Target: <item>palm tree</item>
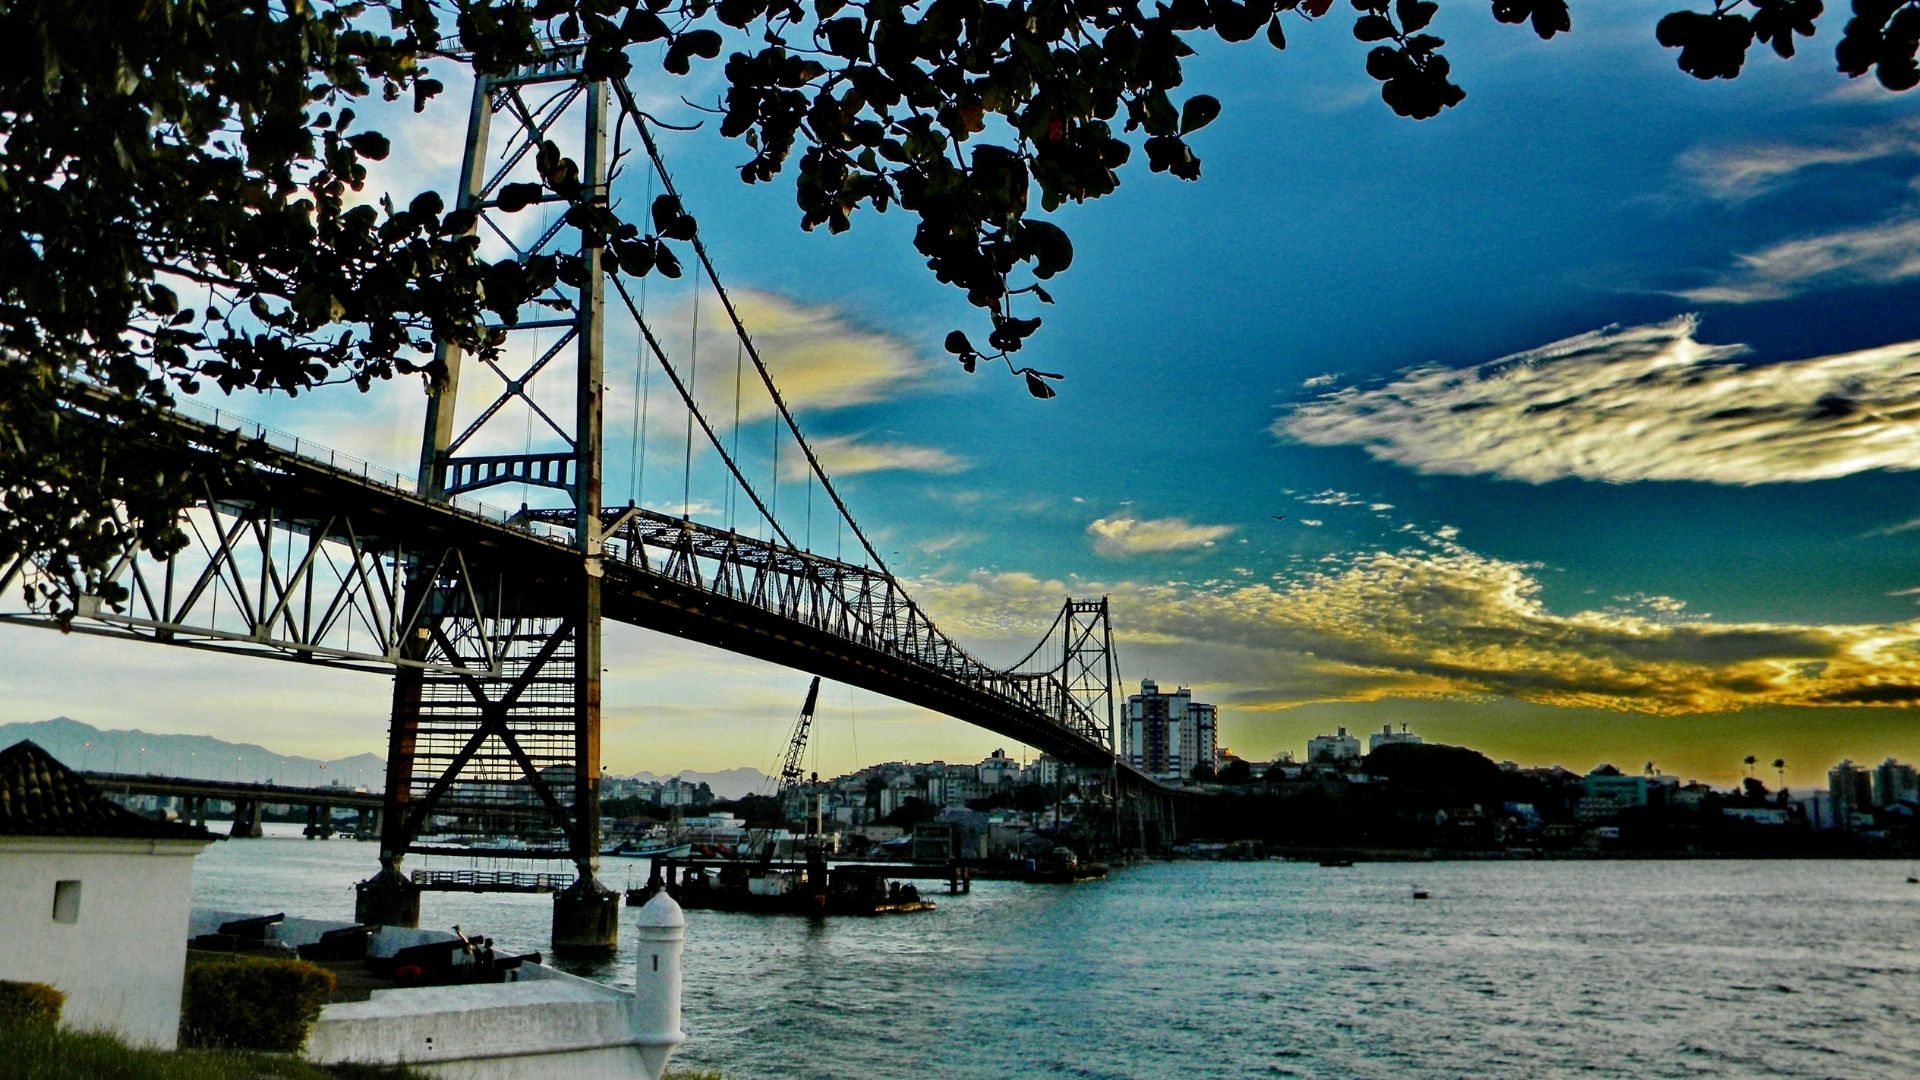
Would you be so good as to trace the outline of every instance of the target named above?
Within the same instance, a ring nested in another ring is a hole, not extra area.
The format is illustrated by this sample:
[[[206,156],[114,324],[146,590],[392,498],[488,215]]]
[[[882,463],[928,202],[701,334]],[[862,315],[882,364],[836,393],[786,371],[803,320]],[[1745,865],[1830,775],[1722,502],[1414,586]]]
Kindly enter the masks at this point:
[[[1775,758],[1772,763],[1772,767],[1775,768],[1779,786],[1784,788],[1784,759],[1780,758]]]
[[[1753,770],[1758,760],[1755,755],[1749,754],[1744,759],[1748,777],[1752,776]]]

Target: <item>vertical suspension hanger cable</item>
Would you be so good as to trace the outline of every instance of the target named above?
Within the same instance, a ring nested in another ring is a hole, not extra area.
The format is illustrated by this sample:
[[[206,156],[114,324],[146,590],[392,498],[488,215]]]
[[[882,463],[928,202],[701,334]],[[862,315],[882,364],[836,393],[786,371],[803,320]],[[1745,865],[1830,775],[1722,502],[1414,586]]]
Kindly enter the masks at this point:
[[[700,294],[700,282],[695,277],[693,284],[691,323],[689,346],[689,388],[697,396],[698,386],[697,361],[698,349]],[[683,519],[690,517],[690,480],[693,425],[692,405],[690,403],[686,424],[685,458],[683,464]]]
[[[741,414],[742,372],[744,357],[744,346],[736,341],[736,367],[734,389],[734,410],[730,452],[737,461],[739,449],[739,433]],[[735,528],[735,512],[738,500],[738,493],[734,484],[727,487],[727,526],[730,532]]]
[[[638,310],[635,314],[636,325],[636,382],[634,443],[630,459],[630,505],[639,506],[644,496],[644,479],[646,444],[646,431],[648,422],[651,366],[646,360],[645,337],[645,323],[648,277],[643,275],[639,280]],[[654,174],[650,169],[647,173],[647,205],[652,203]]]
[[[748,482],[738,463],[729,452],[725,440],[695,408],[695,398],[688,383],[682,380],[657,338],[645,323],[639,323],[645,344],[670,384],[690,410],[690,416],[696,422],[720,461],[761,516],[770,523],[771,529],[780,542],[794,547],[794,541],[781,530],[770,509]],[[638,318],[638,308],[621,277],[615,276],[608,279],[629,313]]]

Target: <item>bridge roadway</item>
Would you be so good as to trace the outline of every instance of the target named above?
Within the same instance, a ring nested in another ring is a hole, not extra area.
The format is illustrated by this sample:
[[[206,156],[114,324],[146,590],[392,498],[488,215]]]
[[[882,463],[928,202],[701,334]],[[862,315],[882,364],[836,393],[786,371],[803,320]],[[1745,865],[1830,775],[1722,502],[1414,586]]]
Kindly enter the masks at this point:
[[[210,780],[155,775],[100,772],[82,772],[84,779],[101,791],[112,793],[168,796],[277,805],[296,805],[379,811],[384,803],[382,793],[342,787],[316,787]]]
[[[745,535],[635,508],[607,511],[607,552],[600,560],[604,617],[834,679],[983,727],[1076,766],[1115,768],[1122,785],[1137,790],[1161,786],[1112,756],[1093,717],[1079,713],[1076,728],[1058,720],[1077,711],[1058,685],[1043,686],[1044,676],[999,672],[973,658],[939,632],[891,577],[877,571]],[[474,503],[433,501],[406,488],[407,480],[251,423],[240,429],[241,468],[230,461],[235,432],[219,424],[171,411],[153,419],[158,436],[103,430],[109,451],[145,463],[157,452],[184,452],[210,506],[271,518],[265,528],[319,536],[377,554],[456,552],[468,581],[498,581],[497,598],[563,589],[584,570],[567,531],[530,516],[504,519]],[[329,659],[314,644],[276,641],[279,622],[292,622],[283,597],[279,611],[256,618],[249,633],[187,635],[171,622],[84,610],[71,629],[310,660]],[[335,661],[371,670],[392,671],[390,654]],[[47,623],[45,614],[0,614],[0,621]],[[75,403],[87,414],[87,391]]]

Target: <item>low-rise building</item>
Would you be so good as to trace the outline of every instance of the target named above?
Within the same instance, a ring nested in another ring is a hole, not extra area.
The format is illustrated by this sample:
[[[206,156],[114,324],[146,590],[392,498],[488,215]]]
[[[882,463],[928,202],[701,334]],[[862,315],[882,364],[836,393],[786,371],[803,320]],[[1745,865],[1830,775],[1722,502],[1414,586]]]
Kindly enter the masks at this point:
[[[1343,727],[1339,727],[1335,735],[1320,735],[1309,740],[1307,746],[1307,764],[1340,767],[1357,767],[1361,762],[1360,741]]]
[[[1007,784],[1018,783],[1022,777],[1023,768],[1020,762],[1007,756],[1003,749],[996,749],[989,758],[981,762],[976,768],[978,781],[983,787],[994,788]]]
[[[1382,726],[1381,731],[1370,735],[1368,745],[1369,754],[1387,745],[1420,745],[1423,740],[1409,731],[1407,724],[1403,723],[1400,731],[1395,732],[1390,724]]]
[[[53,986],[66,996],[61,1022],[70,1028],[107,1032],[135,1045],[169,1048],[176,1046],[188,932],[193,858],[214,838],[203,829],[143,818],[116,805],[32,742],[22,742],[0,752],[0,979],[39,982]]]
[[[1642,774],[1627,775],[1610,765],[1602,765],[1591,771],[1582,781],[1582,793],[1575,810],[1577,818],[1584,823],[1609,818],[1629,809],[1648,806],[1649,778]]]

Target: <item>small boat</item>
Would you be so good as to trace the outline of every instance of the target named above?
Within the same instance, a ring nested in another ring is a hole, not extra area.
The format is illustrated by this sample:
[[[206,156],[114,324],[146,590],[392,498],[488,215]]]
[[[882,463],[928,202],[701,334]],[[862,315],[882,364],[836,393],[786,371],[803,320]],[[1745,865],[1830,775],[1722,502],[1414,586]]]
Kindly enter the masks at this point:
[[[1074,884],[1105,879],[1109,868],[1101,863],[1081,862],[1072,850],[1063,846],[1055,848],[1050,855],[1028,859],[1024,866],[1023,880],[1032,884]]]
[[[635,858],[684,858],[690,856],[693,847],[689,841],[679,843],[664,843],[647,846],[628,846],[618,854]]]
[[[1345,868],[1354,866],[1353,859],[1339,858],[1320,859],[1319,866],[1327,868]]]
[[[1412,892],[1412,898],[1416,900],[1422,900],[1427,899],[1431,896],[1427,890],[1415,888]]]

